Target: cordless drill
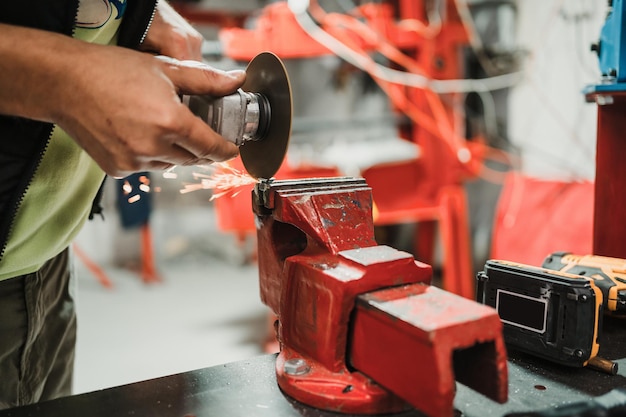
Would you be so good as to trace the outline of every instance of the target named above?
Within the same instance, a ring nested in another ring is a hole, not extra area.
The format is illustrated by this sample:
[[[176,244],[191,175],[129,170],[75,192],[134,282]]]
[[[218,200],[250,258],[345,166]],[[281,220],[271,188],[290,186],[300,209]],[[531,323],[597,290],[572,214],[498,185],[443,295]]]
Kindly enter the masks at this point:
[[[548,256],[540,267],[499,260],[489,260],[477,277],[477,301],[496,308],[504,325],[504,338],[508,345],[519,350],[560,364],[578,367],[589,366],[611,374],[617,374],[617,364],[597,356],[599,349],[599,336],[601,332],[603,314],[626,315],[626,260],[592,255],[579,256],[563,252],[557,252]]]

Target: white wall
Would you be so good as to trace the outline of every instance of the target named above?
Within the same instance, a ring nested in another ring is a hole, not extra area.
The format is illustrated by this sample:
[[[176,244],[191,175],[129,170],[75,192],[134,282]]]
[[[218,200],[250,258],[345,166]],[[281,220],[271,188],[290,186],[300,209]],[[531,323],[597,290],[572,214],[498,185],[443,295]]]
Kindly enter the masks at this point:
[[[596,84],[600,77],[596,54],[590,51],[591,43],[597,42],[607,9],[607,0],[521,0],[517,2],[519,22],[517,37],[520,48],[529,52],[523,60],[523,67],[526,72],[525,79],[511,91],[508,117],[510,141],[521,149],[522,172],[539,178],[565,180],[594,179],[595,166],[596,105],[585,101],[581,91],[587,84]]]

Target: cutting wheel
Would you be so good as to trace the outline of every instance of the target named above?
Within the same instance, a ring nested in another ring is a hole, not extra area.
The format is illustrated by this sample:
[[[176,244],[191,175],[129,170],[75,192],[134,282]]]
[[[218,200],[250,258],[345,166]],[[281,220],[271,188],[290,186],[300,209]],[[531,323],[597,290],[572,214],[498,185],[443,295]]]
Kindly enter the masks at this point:
[[[247,75],[245,83],[242,87],[243,91],[259,93],[264,96],[269,103],[270,109],[269,125],[262,139],[255,141],[249,141],[240,147],[240,153],[246,171],[252,176],[258,179],[269,179],[275,175],[282,163],[286,153],[291,131],[292,109],[291,90],[286,70],[280,59],[271,52],[263,52],[252,59],[246,70]]]

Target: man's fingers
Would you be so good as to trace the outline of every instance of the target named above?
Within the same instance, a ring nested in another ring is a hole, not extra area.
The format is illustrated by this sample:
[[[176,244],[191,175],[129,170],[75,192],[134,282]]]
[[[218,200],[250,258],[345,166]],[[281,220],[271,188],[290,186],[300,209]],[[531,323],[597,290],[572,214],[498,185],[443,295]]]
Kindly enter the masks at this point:
[[[170,58],[160,56],[156,58],[162,62],[163,70],[166,75],[172,81],[179,93],[186,94],[204,94],[218,96],[222,96],[230,94],[237,90],[241,86],[245,80],[245,71],[237,70],[227,72],[219,70],[201,62],[193,61],[180,61]]]
[[[180,102],[176,116],[170,119],[174,122],[170,125],[160,126],[158,134],[147,135],[153,139],[130,144],[122,141],[119,146],[104,147],[96,140],[89,140],[89,135],[74,135],[79,139],[83,136],[87,138],[79,142],[86,144],[90,154],[107,174],[117,177],[123,176],[134,172],[166,169],[173,165],[187,166],[200,165],[227,160],[235,157],[238,153],[238,147],[213,131],[206,123],[196,116]]]
[[[231,159],[238,155],[239,151],[238,147],[233,143],[226,140],[221,136],[215,132],[199,118],[191,116],[188,121],[188,134],[179,138],[176,142],[178,146],[193,154],[196,159],[203,160],[209,160],[219,162]],[[193,162],[190,164],[196,164],[200,162]]]

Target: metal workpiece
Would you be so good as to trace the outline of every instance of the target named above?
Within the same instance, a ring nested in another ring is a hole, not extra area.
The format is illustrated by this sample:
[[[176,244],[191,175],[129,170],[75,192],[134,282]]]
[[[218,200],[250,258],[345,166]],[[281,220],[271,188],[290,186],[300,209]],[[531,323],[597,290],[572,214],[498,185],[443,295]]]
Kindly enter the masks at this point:
[[[276,363],[276,378],[282,391],[298,401],[321,410],[368,415],[400,412],[414,408],[432,417],[453,417],[455,373],[467,384],[497,401],[506,400],[506,356],[503,346],[500,321],[494,309],[429,286],[433,268],[415,260],[411,254],[375,243],[371,188],[360,178],[342,177],[284,181],[262,181],[256,185],[253,195],[257,224],[258,258],[261,300],[278,315],[277,334],[281,347]],[[385,307],[355,308],[367,294],[384,296],[392,293],[397,296],[398,309],[391,319],[381,321],[371,311]],[[460,362],[477,364],[458,368],[451,360],[454,351]],[[408,293],[398,294],[397,288],[406,288]]]
[[[248,141],[261,140],[265,137],[271,116],[271,109],[267,98],[257,93],[247,93],[240,89],[228,96],[218,97],[196,95],[192,96],[183,96],[183,101],[195,115],[199,117],[215,131],[229,141],[239,146]]]
[[[363,178],[347,177],[336,177],[332,178],[315,178],[288,180],[262,179],[256,185],[253,192],[253,209],[259,211],[263,209],[273,210],[275,201],[274,196],[277,193],[285,196],[293,194],[314,193],[326,193],[334,191],[362,188],[371,190]]]

